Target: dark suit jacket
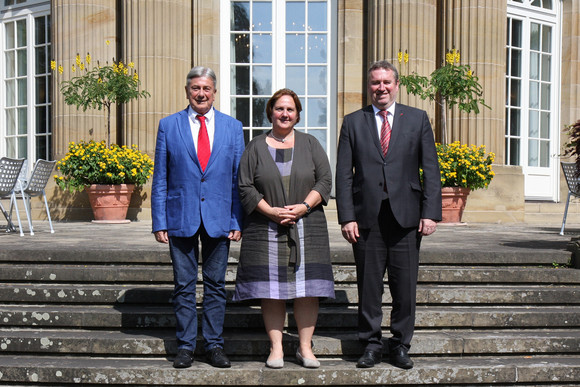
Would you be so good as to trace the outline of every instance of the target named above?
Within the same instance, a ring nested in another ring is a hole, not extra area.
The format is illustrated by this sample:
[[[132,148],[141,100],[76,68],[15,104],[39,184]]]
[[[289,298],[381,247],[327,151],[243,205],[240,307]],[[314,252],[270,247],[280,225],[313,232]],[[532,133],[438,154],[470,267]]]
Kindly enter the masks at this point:
[[[157,136],[152,192],[152,214],[153,232],[167,229],[169,236],[188,237],[195,235],[202,222],[209,236],[214,238],[226,237],[231,230],[241,230],[243,211],[239,198],[237,186],[237,173],[240,160],[245,147],[244,142],[242,122],[215,110],[215,131],[211,154],[206,169],[202,171],[197,156],[191,132],[187,109],[160,120]]]
[[[376,223],[384,193],[385,181],[392,210],[399,225],[406,228],[418,226],[420,219],[425,218],[437,221],[441,220],[441,189],[440,174],[432,129],[425,111],[396,103],[392,127],[392,132],[387,155],[383,158],[373,109],[371,105],[345,116],[342,125],[338,147],[336,175],[336,198],[339,222],[357,221],[359,228],[369,228]],[[422,185],[420,177],[420,167],[424,172]]]

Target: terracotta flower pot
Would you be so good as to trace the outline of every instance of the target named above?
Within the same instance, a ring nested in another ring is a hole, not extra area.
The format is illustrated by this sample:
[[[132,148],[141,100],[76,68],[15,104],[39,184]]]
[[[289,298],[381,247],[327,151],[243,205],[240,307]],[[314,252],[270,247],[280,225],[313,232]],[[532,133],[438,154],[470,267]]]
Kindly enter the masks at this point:
[[[134,184],[104,185],[98,184],[94,184],[84,188],[88,194],[90,203],[92,208],[95,220],[92,222],[99,223],[128,223],[131,221],[126,219],[127,213],[131,198],[132,193],[134,189]]]
[[[442,187],[442,223],[457,223],[461,222],[462,215],[466,204],[467,197],[470,192],[470,188],[454,187]]]

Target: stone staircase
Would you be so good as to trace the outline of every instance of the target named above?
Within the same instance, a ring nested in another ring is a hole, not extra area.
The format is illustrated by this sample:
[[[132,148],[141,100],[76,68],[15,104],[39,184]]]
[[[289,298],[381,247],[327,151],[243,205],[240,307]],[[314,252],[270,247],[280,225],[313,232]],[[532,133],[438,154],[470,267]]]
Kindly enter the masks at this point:
[[[416,331],[411,352],[416,367],[407,371],[383,363],[372,369],[356,369],[355,363],[362,350],[356,336],[356,280],[351,249],[332,247],[337,299],[322,301],[313,348],[323,365],[317,370],[300,368],[293,357],[297,346],[296,328],[290,307],[285,340],[286,366],[281,370],[270,370],[263,365],[270,348],[257,303],[229,303],[226,317],[225,348],[233,363],[232,369],[216,369],[205,363],[200,352],[192,369],[173,370],[171,361],[176,349],[173,312],[170,303],[172,288],[172,269],[167,252],[129,250],[103,252],[79,249],[56,250],[46,249],[0,251],[0,385],[142,385],[249,385],[280,386],[420,384],[487,385],[580,385],[580,270],[556,267],[568,263],[566,252],[545,253],[499,254],[495,252],[466,253],[460,256],[442,251],[423,251],[419,280]],[[235,277],[237,252],[234,247],[227,276],[230,297]],[[385,311],[384,326],[388,327],[390,296],[384,295]]]

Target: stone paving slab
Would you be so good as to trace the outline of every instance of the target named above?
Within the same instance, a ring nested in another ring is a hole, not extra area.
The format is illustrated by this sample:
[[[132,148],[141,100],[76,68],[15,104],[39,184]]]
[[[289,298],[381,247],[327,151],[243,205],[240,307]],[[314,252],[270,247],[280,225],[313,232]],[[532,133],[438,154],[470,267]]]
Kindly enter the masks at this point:
[[[275,370],[266,368],[263,362],[247,361],[233,363],[231,369],[216,369],[202,362],[195,362],[193,368],[177,370],[165,359],[118,359],[113,367],[108,359],[73,357],[46,357],[0,356],[0,383],[21,382],[47,383],[52,385],[65,383],[118,385],[122,384],[189,385],[203,386],[226,385],[232,386],[249,385],[270,386],[321,385],[376,385],[399,384],[407,385],[426,384],[468,384],[549,383],[561,385],[572,385],[580,380],[580,356],[562,356],[555,358],[548,356],[481,357],[475,358],[415,358],[415,367],[410,370],[401,370],[383,362],[371,369],[356,369],[354,360],[322,359],[320,369],[306,369],[296,364],[294,359],[288,358],[283,369]]]

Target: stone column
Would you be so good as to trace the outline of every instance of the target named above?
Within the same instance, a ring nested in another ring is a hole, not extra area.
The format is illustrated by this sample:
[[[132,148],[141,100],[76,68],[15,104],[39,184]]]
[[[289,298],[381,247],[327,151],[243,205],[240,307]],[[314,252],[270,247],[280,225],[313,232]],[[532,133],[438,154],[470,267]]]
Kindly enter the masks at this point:
[[[367,68],[373,61],[386,59],[397,67],[400,74],[407,74],[415,72],[421,75],[428,75],[435,69],[437,25],[437,0],[419,0],[415,1],[403,0],[370,0],[367,13],[368,29],[368,59]],[[426,110],[433,125],[434,115],[434,104],[409,95],[401,88],[399,94],[398,102],[411,105]],[[398,51],[407,52],[409,56],[409,61],[398,63]]]
[[[53,158],[58,159],[63,157],[67,150],[69,141],[92,140],[100,141],[106,139],[106,117],[104,111],[92,110],[82,111],[73,106],[66,106],[59,90],[59,83],[63,80],[67,80],[76,74],[71,71],[71,67],[75,62],[75,58],[78,52],[84,63],[87,52],[91,55],[93,63],[99,60],[103,62],[107,60],[111,61],[116,53],[116,9],[114,0],[97,0],[89,2],[81,2],[70,0],[53,0],[51,6],[53,36],[52,41],[53,59],[64,68],[63,74],[54,71],[53,104]],[[111,136],[114,140],[116,128],[115,122],[116,112],[112,108],[111,117]],[[107,39],[111,44],[106,44]]]
[[[192,5],[190,1],[161,0],[153,1],[123,0],[121,11],[121,47],[122,58],[125,63],[134,62],[141,84],[141,89],[149,92],[152,96],[133,101],[123,106],[122,123],[123,130],[122,141],[125,145],[137,144],[141,150],[153,155],[155,150],[155,144],[158,122],[162,118],[185,108],[188,104],[184,90],[186,75],[191,68],[192,48]]]
[[[577,26],[580,25],[580,2],[571,0],[564,0],[562,4],[562,42],[561,65],[561,127],[574,123],[580,118],[580,31]],[[568,139],[564,136],[562,138],[562,145]]]
[[[472,68],[482,84],[485,102],[491,109],[483,108],[478,115],[461,113],[455,107],[448,116],[446,135],[448,142],[459,141],[467,144],[486,145],[487,150],[496,154],[495,163],[504,164],[505,132],[505,57],[507,8],[505,0],[472,0],[468,1],[450,0],[444,0],[445,15],[444,20],[445,45],[444,50],[455,48],[460,51],[461,57],[460,64],[469,64]]]
[[[366,62],[364,56],[364,31],[363,0],[339,0],[338,5],[338,24],[337,28],[338,32],[337,95],[337,134],[336,138],[338,139],[343,116],[364,107],[366,90],[365,86],[366,78],[365,80]]]

